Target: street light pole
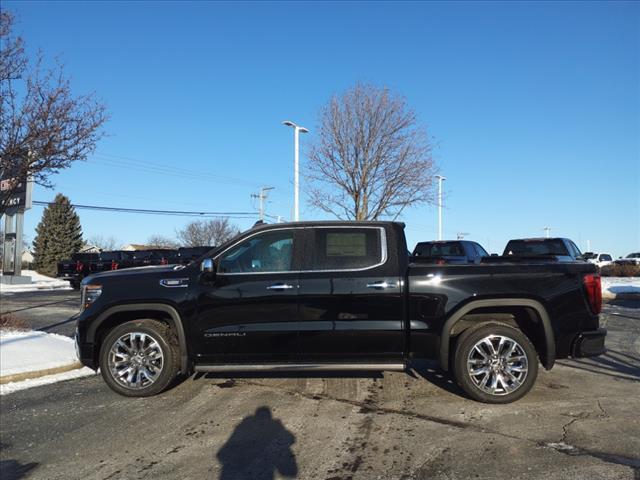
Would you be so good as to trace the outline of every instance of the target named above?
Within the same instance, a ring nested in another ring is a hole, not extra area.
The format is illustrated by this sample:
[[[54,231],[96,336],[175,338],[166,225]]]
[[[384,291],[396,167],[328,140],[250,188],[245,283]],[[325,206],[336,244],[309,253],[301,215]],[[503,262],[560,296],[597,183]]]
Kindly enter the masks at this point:
[[[289,126],[294,128],[294,221],[299,221],[299,132],[308,133],[309,130],[290,121],[283,121],[283,125]]]
[[[442,240],[442,183],[446,178],[440,175],[435,175],[434,178],[438,179],[439,186],[438,201],[438,240]]]

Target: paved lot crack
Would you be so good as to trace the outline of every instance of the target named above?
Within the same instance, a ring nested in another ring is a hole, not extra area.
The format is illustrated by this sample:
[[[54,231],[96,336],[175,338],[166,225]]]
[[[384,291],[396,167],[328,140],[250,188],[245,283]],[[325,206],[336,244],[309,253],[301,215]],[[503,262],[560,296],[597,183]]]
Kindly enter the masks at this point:
[[[368,413],[391,414],[417,419],[455,428],[462,430],[469,430],[485,434],[492,434],[514,440],[518,440],[533,444],[538,447],[549,448],[566,455],[591,457],[607,463],[632,467],[635,477],[640,478],[640,459],[584,449],[566,443],[570,427],[577,422],[589,418],[590,413],[582,412],[563,426],[563,433],[560,441],[547,443],[517,436],[467,423],[414,412],[408,412],[374,405],[369,402],[338,398],[325,394],[317,394],[313,395],[248,380],[243,380],[243,383],[255,386],[283,391],[289,394],[317,401],[323,399],[360,407]],[[607,419],[608,415],[598,400],[598,407],[602,414],[598,417]]]

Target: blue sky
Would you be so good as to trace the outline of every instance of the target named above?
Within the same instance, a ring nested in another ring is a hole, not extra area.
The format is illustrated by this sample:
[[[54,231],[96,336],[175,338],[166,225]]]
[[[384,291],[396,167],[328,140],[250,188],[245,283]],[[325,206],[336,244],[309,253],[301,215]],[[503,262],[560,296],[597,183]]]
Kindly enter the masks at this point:
[[[544,235],[543,227],[550,225],[554,235],[571,237],[585,251],[589,239],[593,249],[621,256],[640,249],[640,6],[632,2],[501,3],[373,2],[338,3],[72,2],[2,2],[17,15],[17,29],[33,52],[40,47],[47,58],[60,57],[77,93],[95,91],[107,104],[112,118],[106,126],[109,137],[101,141],[94,156],[55,177],[56,191],[35,188],[35,200],[51,200],[58,190],[79,204],[178,210],[250,211],[256,208],[250,197],[262,185],[276,186],[267,209],[270,214],[290,217],[293,203],[292,131],[280,122],[289,118],[312,131],[301,138],[303,146],[315,135],[319,109],[332,96],[360,81],[386,86],[405,97],[435,141],[434,155],[445,181],[444,234],[448,239],[463,231],[493,252],[500,252],[509,238]],[[114,237],[123,243],[142,243],[152,234],[173,235],[189,218],[80,211],[85,236]],[[405,215],[409,244],[437,237],[437,210],[432,205],[414,206]],[[26,234],[32,239],[43,208],[35,207],[26,216]],[[181,176],[149,172],[148,163],[183,169],[189,174]],[[303,219],[327,218],[303,202],[300,213]],[[236,220],[243,229],[254,221]]]

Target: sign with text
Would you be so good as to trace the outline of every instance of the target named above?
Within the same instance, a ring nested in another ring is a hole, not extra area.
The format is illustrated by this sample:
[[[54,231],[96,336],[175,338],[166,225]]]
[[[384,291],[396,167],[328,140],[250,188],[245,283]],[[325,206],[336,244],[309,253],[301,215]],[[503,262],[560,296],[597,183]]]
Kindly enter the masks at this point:
[[[23,211],[31,208],[32,204],[31,200],[32,182],[25,177],[21,178],[7,176],[7,179],[3,176],[0,180],[0,193],[2,200],[2,204],[9,208],[16,208]]]

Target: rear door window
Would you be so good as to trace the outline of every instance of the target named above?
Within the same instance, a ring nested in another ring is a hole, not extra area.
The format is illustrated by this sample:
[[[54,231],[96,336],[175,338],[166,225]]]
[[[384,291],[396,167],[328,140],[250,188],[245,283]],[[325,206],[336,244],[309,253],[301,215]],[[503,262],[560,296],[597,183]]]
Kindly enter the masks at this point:
[[[317,228],[310,229],[313,248],[310,259],[307,258],[305,270],[319,271],[326,270],[349,270],[369,268],[383,263],[386,258],[386,253],[383,249],[383,229],[376,227],[366,228],[362,227],[330,228]]]

